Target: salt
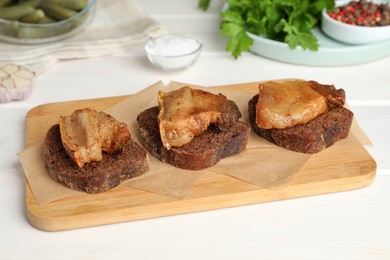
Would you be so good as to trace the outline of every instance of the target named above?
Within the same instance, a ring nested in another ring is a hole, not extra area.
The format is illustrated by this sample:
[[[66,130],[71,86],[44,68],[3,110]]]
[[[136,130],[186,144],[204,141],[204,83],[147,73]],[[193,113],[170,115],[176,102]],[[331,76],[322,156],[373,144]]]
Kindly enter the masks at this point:
[[[147,53],[147,56],[151,63],[160,68],[164,70],[178,70],[187,68],[191,66],[197,59],[200,53],[202,47],[202,43],[197,39],[191,36],[183,34],[168,34],[152,39],[146,44],[145,49]]]
[[[157,38],[153,42],[152,40],[148,46],[150,52],[156,55],[167,56],[179,56],[189,54],[196,51],[199,48],[200,44],[196,39],[182,35],[177,35],[174,34],[170,35],[165,35],[161,37]]]

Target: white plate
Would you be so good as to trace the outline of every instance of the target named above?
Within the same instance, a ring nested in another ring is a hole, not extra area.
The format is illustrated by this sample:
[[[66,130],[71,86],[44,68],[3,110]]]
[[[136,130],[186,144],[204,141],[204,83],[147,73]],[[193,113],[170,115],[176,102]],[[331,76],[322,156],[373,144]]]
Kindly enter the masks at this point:
[[[255,41],[250,50],[254,53],[275,60],[294,64],[320,66],[341,66],[358,64],[373,61],[390,55],[390,40],[364,45],[350,45],[336,41],[325,35],[319,28],[315,28],[312,32],[315,34],[319,42],[319,50],[315,52],[307,50],[303,50],[300,46],[294,50],[290,49],[286,43],[270,40],[266,38],[249,33],[246,33]]]

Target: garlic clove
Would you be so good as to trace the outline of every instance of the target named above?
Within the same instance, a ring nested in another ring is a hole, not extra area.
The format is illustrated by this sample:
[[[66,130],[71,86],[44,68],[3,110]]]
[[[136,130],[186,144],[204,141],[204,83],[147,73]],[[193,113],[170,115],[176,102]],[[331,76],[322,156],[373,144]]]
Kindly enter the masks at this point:
[[[8,74],[4,71],[0,69],[0,82],[2,78],[5,78]]]
[[[8,64],[6,65],[1,68],[4,72],[8,74],[8,75],[13,74],[18,71],[18,68],[19,66],[12,64]]]
[[[0,68],[0,103],[7,102],[14,100],[22,100],[26,98],[30,95],[35,77],[36,76],[34,72],[22,66],[18,65],[11,64],[7,64]]]
[[[14,81],[14,87],[18,89],[29,88],[27,87],[31,86],[31,80],[24,79],[20,78],[15,78]]]
[[[15,77],[29,80],[33,79],[35,77],[35,73],[31,71],[27,70],[20,70],[15,73],[14,72]]]
[[[9,78],[5,79],[2,83],[3,87],[11,89],[15,88],[14,80],[12,78]]]

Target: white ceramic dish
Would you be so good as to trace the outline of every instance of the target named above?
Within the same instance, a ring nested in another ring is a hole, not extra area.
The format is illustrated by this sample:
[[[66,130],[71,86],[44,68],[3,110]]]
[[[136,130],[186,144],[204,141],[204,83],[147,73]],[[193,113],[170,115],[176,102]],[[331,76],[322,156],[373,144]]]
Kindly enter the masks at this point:
[[[304,50],[299,46],[295,50],[290,49],[287,43],[271,40],[265,37],[252,34],[247,31],[247,35],[254,40],[253,44],[250,49],[250,51],[258,55],[274,60],[293,64],[313,66],[346,66],[364,63],[380,59],[390,55],[390,40],[378,42],[373,44],[361,45],[352,45],[340,42],[333,39],[328,36],[318,27],[312,29],[312,33],[317,37],[320,48],[316,52]],[[224,11],[228,8],[228,4],[226,2],[221,10]],[[345,0],[337,2],[343,2]]]
[[[157,67],[163,70],[169,71],[174,70],[180,70],[188,68],[194,64],[198,58],[201,52],[202,46],[202,42],[198,39],[192,36],[184,34],[167,34],[150,39],[146,45],[145,49],[148,58],[151,63]]]
[[[286,43],[275,41],[259,36],[247,33],[254,41],[254,42],[250,50],[254,53],[275,60],[294,64],[320,66],[342,66],[358,64],[373,61],[390,55],[390,40],[378,42],[373,44],[361,45],[351,45],[339,42],[325,35],[319,28],[315,28],[312,32],[315,34],[319,42],[319,50],[315,52],[301,49],[303,48],[298,47],[294,50],[290,49]]]
[[[373,27],[359,26],[352,25],[338,21],[334,19],[329,16],[326,10],[322,10],[322,14],[321,27],[324,33],[336,40],[346,43],[351,44],[369,44],[377,42],[386,40],[390,40],[390,25],[386,26],[377,26]],[[337,1],[336,6],[342,6],[348,4],[349,1]],[[389,1],[380,1],[385,3],[389,3]],[[380,3],[380,2],[377,1],[375,2]]]

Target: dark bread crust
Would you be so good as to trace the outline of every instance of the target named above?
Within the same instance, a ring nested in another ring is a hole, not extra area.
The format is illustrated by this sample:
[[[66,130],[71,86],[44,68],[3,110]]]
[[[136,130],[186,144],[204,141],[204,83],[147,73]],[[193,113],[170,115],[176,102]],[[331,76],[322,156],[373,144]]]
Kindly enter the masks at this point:
[[[59,125],[56,124],[49,129],[44,142],[43,154],[45,165],[50,176],[58,182],[72,189],[82,191],[89,193],[100,193],[117,186],[124,181],[134,177],[140,176],[149,170],[148,158],[145,149],[131,139],[125,144],[121,152],[113,154],[103,153],[103,160],[98,162],[93,162],[85,164],[83,168],[79,168],[66,153],[62,144],[60,134]]]
[[[344,105],[345,103],[345,91],[342,89],[338,89],[333,85],[331,85],[321,84],[315,81],[309,81],[310,84],[312,88],[326,98],[327,103],[330,108],[340,107]]]
[[[157,117],[160,109],[157,106],[144,110],[137,118],[141,139],[146,149],[154,156],[160,160],[180,168],[191,170],[199,170],[204,169],[216,164],[223,158],[237,154],[244,150],[247,144],[250,132],[250,127],[242,122],[238,122],[227,129],[223,131],[214,126],[210,126],[207,131],[200,135],[195,137],[191,142],[180,147],[173,147],[168,150],[163,147],[159,130]]]
[[[231,100],[228,100],[222,104],[220,108],[221,116],[215,124],[215,126],[219,128],[222,131],[226,131],[237,122],[238,122],[242,115],[238,107],[235,102]]]
[[[311,154],[316,153],[332,145],[336,142],[347,137],[352,123],[353,113],[349,110],[341,106],[334,106],[326,113],[321,114],[306,124],[301,124],[291,127],[283,129],[275,129],[277,128],[265,129],[259,128],[256,123],[256,105],[258,101],[258,95],[256,95],[248,102],[249,112],[249,118],[252,128],[256,134],[279,146],[298,152]]]

